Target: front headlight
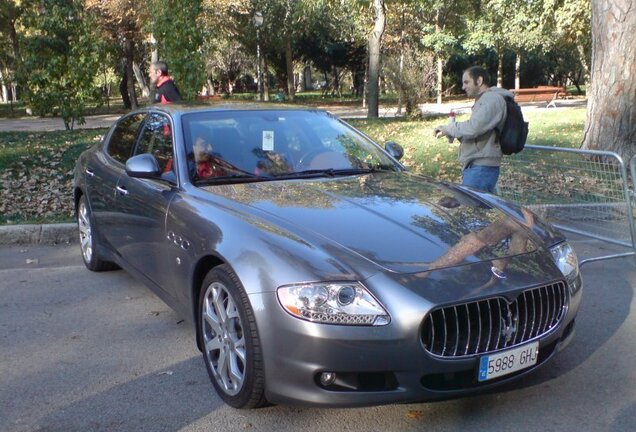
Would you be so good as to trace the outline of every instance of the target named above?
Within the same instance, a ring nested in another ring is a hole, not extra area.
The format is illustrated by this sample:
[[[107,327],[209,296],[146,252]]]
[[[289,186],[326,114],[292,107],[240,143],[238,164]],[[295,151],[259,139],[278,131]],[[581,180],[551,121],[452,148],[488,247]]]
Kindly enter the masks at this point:
[[[559,269],[565,277],[572,293],[579,288],[579,283],[578,279],[579,273],[578,259],[572,247],[567,242],[563,242],[551,248],[550,249],[556,264]]]
[[[361,283],[332,282],[334,283],[311,283],[279,287],[277,291],[278,300],[285,310],[293,316],[312,322],[345,325],[370,325],[377,326],[389,324],[390,320],[388,313]]]

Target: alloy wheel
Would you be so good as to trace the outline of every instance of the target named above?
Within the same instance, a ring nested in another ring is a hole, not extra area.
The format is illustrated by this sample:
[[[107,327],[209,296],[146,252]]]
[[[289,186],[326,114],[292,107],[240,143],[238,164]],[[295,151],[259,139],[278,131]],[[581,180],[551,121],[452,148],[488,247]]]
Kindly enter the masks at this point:
[[[77,218],[78,222],[80,243],[81,249],[84,259],[87,263],[91,262],[93,255],[92,238],[90,218],[88,210],[83,197],[79,203],[78,214]]]
[[[201,322],[205,357],[211,368],[212,374],[220,387],[226,394],[233,396],[239,393],[245,380],[246,362],[246,345],[244,335],[244,327],[235,301],[225,285],[219,282],[214,282],[207,287],[203,302]]]

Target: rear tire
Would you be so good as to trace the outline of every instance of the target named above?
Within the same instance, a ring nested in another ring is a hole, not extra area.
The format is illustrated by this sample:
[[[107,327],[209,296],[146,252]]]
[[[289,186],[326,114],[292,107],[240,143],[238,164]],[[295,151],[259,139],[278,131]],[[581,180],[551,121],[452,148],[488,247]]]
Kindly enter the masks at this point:
[[[235,408],[256,408],[268,405],[264,395],[265,384],[262,354],[254,315],[248,298],[236,274],[225,264],[211,270],[205,277],[200,294],[198,321],[203,357],[210,378],[219,396],[229,405]]]
[[[79,231],[79,238],[83,261],[88,269],[96,272],[112,270],[119,268],[115,263],[104,260],[99,256],[99,245],[94,234],[94,224],[91,213],[86,201],[85,194],[79,198],[76,215]]]

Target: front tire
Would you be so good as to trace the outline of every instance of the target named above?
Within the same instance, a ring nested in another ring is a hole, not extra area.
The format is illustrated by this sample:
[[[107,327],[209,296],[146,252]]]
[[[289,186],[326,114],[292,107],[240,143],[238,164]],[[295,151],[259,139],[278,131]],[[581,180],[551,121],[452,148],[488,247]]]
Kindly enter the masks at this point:
[[[219,396],[229,405],[235,408],[257,408],[267,404],[264,394],[265,384],[261,349],[254,315],[247,296],[236,274],[225,264],[211,270],[204,279],[199,300],[199,314],[198,318],[203,357],[210,378]]]
[[[117,265],[112,262],[104,260],[99,256],[97,240],[94,231],[94,225],[91,213],[86,201],[85,195],[82,195],[79,200],[76,214],[79,231],[80,246],[84,263],[89,270],[97,272],[118,269]]]

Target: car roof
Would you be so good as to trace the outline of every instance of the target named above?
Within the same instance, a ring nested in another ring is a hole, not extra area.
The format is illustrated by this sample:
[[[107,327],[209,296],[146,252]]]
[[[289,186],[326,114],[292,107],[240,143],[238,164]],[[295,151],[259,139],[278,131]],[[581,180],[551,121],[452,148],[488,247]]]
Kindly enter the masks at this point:
[[[282,104],[278,103],[252,102],[243,103],[239,102],[225,102],[212,104],[208,103],[195,102],[189,103],[181,103],[157,104],[140,109],[145,111],[150,109],[163,111],[172,114],[183,114],[193,112],[211,112],[234,111],[253,111],[257,110],[278,111],[282,110],[289,111],[317,111],[326,112],[325,110],[295,105]]]

